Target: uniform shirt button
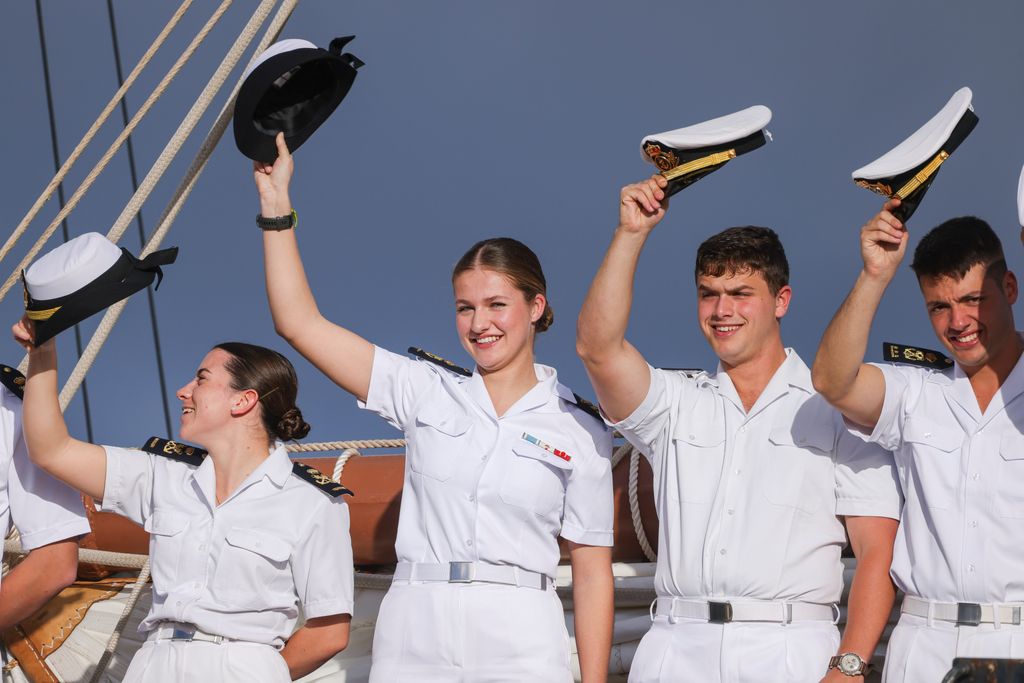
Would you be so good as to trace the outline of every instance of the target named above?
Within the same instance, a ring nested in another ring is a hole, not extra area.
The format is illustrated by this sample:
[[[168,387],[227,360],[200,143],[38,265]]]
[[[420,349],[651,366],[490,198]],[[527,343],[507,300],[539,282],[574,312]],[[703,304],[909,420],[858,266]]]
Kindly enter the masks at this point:
[[[725,555],[727,554],[727,550],[723,548],[724,549],[720,549],[720,554],[724,556]]]
[[[471,547],[473,545],[473,541],[471,539],[467,539],[466,542],[467,547]]]
[[[740,468],[738,468],[735,470],[735,474],[737,475],[740,475],[742,471]]]
[[[206,549],[206,544],[204,543],[202,543],[198,545],[198,550],[201,551],[205,551]]]
[[[471,502],[475,502],[476,498],[475,495],[471,494],[468,497],[469,501]]]
[[[976,473],[973,474],[972,479],[976,481],[980,478],[980,474],[976,472]]]
[[[975,566],[973,563],[968,565],[968,571],[970,572],[974,572],[975,570]]]
[[[976,520],[971,522],[971,526],[972,528],[976,528],[978,527],[978,523]]]
[[[727,514],[729,515],[733,515],[734,513],[734,509],[730,508],[727,510]]]

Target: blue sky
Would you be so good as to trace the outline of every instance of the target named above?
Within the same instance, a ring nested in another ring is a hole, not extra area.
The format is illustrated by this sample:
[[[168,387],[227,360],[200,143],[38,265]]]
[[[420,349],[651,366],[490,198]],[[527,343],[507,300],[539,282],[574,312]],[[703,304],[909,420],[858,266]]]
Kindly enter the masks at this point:
[[[544,264],[557,323],[538,340],[537,355],[581,395],[593,395],[573,350],[575,316],[616,223],[619,188],[652,172],[637,151],[641,137],[759,104],[772,108],[774,141],[678,194],[640,264],[630,336],[654,365],[713,367],[715,362],[696,326],[692,266],[696,245],[729,225],[765,224],[780,233],[790,258],[795,299],[783,326],[786,342],[810,360],[823,329],[859,270],[857,230],[879,207],[878,197],[852,185],[850,172],[880,155],[927,120],[963,84],[972,87],[980,125],[944,167],[910,225],[913,241],[944,218],[971,213],[989,220],[1003,239],[1011,267],[1021,262],[1014,192],[1024,153],[1021,125],[1024,5],[1013,2],[720,2],[350,2],[303,0],[282,34],[324,46],[335,36],[357,34],[349,49],[366,62],[349,96],[332,118],[296,154],[295,204],[307,270],[324,314],[394,351],[414,344],[468,365],[455,334],[449,269],[472,242],[505,234],[529,243]],[[166,241],[182,250],[155,297],[169,391],[186,382],[211,344],[234,338],[272,346],[292,357],[300,374],[300,406],[313,427],[309,440],[396,436],[393,430],[332,385],[275,336],[267,311],[250,163],[238,153],[228,132]],[[6,3],[0,69],[8,94],[2,116],[7,163],[0,189],[0,234],[12,230],[54,173],[34,2]],[[118,86],[106,2],[43,1],[60,154],[66,157]],[[91,417],[96,441],[130,445],[166,431],[146,300],[133,299],[89,376]],[[133,137],[140,178],[149,169],[256,4],[237,1]],[[912,275],[905,267],[884,302],[873,330],[870,354],[878,358],[882,340],[936,347]],[[127,156],[121,152],[70,219],[69,232],[107,231],[131,195]],[[131,69],[178,3],[113,2],[124,72]],[[217,4],[198,0],[127,98],[133,113]],[[141,213],[150,232],[227,95],[225,89]],[[120,129],[116,115],[64,184],[69,196]],[[59,209],[53,200],[0,270],[4,278]],[[0,304],[4,321],[17,319],[22,300],[17,290]],[[72,430],[85,436],[81,399],[67,411]],[[73,336],[60,339],[63,373],[74,365]],[[22,355],[11,341],[0,361],[16,366]],[[134,225],[122,242],[137,252],[140,242]],[[100,316],[82,326],[87,340]]]

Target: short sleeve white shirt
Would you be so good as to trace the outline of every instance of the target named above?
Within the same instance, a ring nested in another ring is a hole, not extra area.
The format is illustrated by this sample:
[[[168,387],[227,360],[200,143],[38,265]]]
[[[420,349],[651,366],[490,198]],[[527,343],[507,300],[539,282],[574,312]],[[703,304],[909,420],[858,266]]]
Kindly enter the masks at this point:
[[[21,400],[5,387],[0,386],[0,468],[5,474],[0,480],[0,527],[6,537],[12,523],[18,529],[23,549],[30,551],[45,545],[89,533],[89,528],[80,494],[35,466],[29,459],[22,432],[21,414],[22,410]]]
[[[633,414],[614,426],[652,462],[660,536],[655,581],[656,593],[665,596],[747,598],[800,601],[825,604],[839,602],[843,585],[841,551],[847,539],[839,515],[899,517],[901,501],[890,454],[854,436],[846,429],[841,416],[813,391],[808,368],[794,351],[787,349],[787,357],[749,412],[745,411],[729,376],[720,368],[714,376],[703,373],[691,378],[679,372],[652,369],[649,393]]]
[[[611,434],[600,421],[578,408],[572,392],[558,382],[554,369],[535,364],[538,383],[498,418],[479,373],[466,378],[424,360],[412,360],[376,347],[370,385],[365,407],[405,432],[407,440],[405,478],[396,545],[398,561],[420,563],[475,561],[512,565],[553,577],[559,560],[558,535],[582,545],[612,546],[613,541],[613,509],[611,467]]]
[[[894,549],[892,574],[898,586],[908,594],[941,602],[1024,602],[1024,359],[1020,360],[982,415],[969,380],[958,364],[945,372],[905,365],[877,365],[885,377],[885,395],[882,412],[870,439],[893,451],[906,502]]]
[[[293,632],[301,608],[306,618],[352,613],[354,576],[347,503],[340,497],[334,498],[293,474],[293,463],[280,443],[228,499],[216,505],[214,462],[207,456],[199,467],[142,451],[106,446],[107,464],[103,508],[130,518],[149,531],[153,595],[152,609],[139,627],[144,633],[162,621],[190,622],[208,633],[281,648]]]

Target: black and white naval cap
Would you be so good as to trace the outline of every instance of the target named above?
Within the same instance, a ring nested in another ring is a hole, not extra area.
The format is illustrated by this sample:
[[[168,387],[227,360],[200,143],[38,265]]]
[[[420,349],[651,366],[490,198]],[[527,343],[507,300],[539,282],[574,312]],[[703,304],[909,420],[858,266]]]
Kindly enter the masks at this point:
[[[889,198],[900,198],[901,204],[894,213],[903,221],[908,220],[915,211],[934,179],[940,167],[970,133],[979,121],[972,108],[972,91],[966,86],[956,92],[939,112],[909,137],[884,155],[867,165],[854,171],[852,177],[857,184]]]
[[[771,120],[772,112],[767,106],[756,105],[734,113],[685,127],[644,137],[640,144],[643,158],[658,167],[662,174],[669,182],[666,193],[669,197],[719,168],[735,157],[763,146],[772,136],[765,128]]]
[[[334,38],[327,49],[323,49],[306,40],[290,39],[277,42],[253,60],[243,73],[243,81],[235,103],[233,126],[237,148],[246,156],[256,161],[273,162],[277,156],[275,137],[280,132],[284,133],[289,150],[293,151],[303,144],[334,111],[348,93],[363,62],[353,55],[341,51],[355,36]]]
[[[43,255],[22,273],[25,295],[26,316],[35,324],[35,346],[39,345],[94,314],[146,287],[156,279],[158,287],[162,279],[161,266],[175,262],[178,251],[176,247],[154,252],[139,260],[126,249],[118,247],[101,233],[89,232],[74,238]]]

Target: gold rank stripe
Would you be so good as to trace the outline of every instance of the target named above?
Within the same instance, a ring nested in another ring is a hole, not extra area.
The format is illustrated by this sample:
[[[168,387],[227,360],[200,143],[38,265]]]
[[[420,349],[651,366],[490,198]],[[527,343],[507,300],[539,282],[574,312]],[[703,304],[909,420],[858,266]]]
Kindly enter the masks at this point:
[[[37,321],[45,321],[52,317],[56,312],[60,310],[61,306],[58,306],[50,309],[38,310],[26,310],[26,315],[30,320]]]
[[[722,164],[736,157],[737,155],[735,148],[723,151],[685,163],[667,171],[661,173],[666,179],[670,181],[704,169]]]
[[[941,150],[933,159],[902,187],[895,194],[896,197],[902,200],[906,198],[915,191],[931,177],[938,169],[945,160],[950,156],[945,150]]]

